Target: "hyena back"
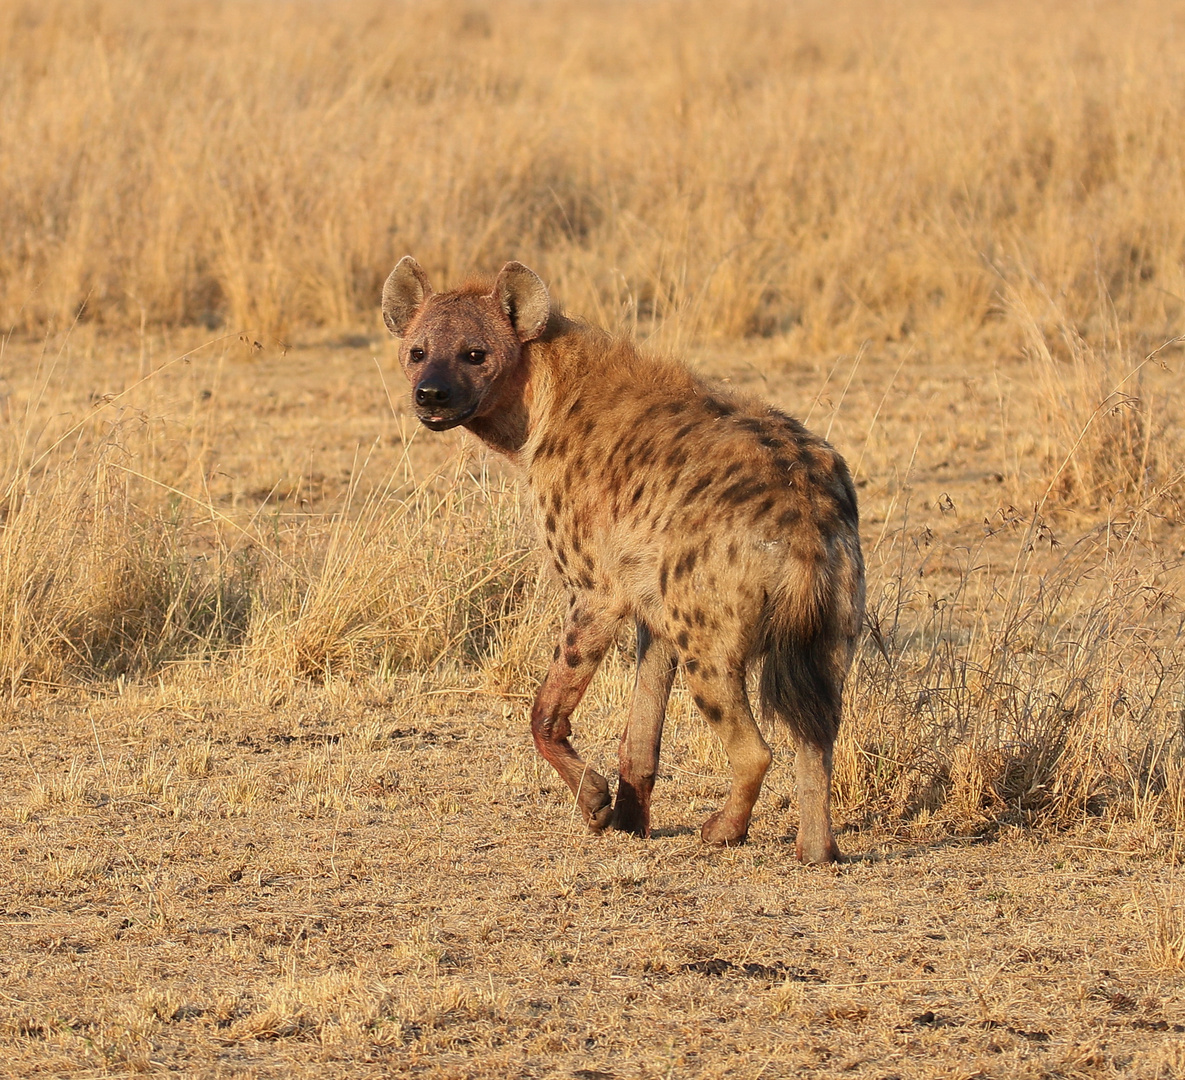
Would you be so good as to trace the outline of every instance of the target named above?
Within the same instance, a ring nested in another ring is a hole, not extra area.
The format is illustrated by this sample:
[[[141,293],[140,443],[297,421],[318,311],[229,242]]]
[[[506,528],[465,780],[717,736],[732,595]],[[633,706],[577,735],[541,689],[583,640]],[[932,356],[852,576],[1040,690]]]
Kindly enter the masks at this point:
[[[698,708],[722,740],[734,775],[726,803],[701,828],[706,843],[742,842],[772,755],[751,713],[745,678],[748,663],[759,662],[762,708],[786,721],[797,742],[796,773],[800,810],[797,849],[803,861],[826,862],[840,858],[830,820],[832,751],[840,719],[842,690],[863,618],[864,580],[855,491],[840,454],[793,419],[756,400],[706,384],[680,364],[642,355],[631,344],[554,312],[544,282],[520,263],[507,263],[493,283],[433,294],[424,271],[408,256],[395,267],[383,290],[383,320],[401,340],[399,354],[419,419],[434,431],[461,425],[514,462],[525,476],[538,523],[568,597],[567,613],[553,661],[532,707],[531,728],[536,747],[568,784],[590,827],[650,834],[650,805],[668,696],[679,664]],[[570,744],[570,718],[623,620],[632,617],[637,623],[637,681],[620,747],[620,778],[615,803],[605,779],[585,764]]]

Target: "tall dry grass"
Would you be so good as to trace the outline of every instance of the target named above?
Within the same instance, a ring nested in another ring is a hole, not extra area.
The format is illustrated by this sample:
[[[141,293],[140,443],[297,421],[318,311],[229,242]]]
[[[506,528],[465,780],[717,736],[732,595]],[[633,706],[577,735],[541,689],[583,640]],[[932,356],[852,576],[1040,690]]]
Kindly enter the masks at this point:
[[[172,459],[159,418],[119,407],[118,396],[80,414],[60,414],[53,429],[37,428],[19,409],[0,425],[5,455],[0,462],[0,686],[13,695],[29,685],[58,686],[121,676],[152,677],[176,663],[222,662],[270,679],[327,679],[460,663],[516,667],[523,614],[543,604],[529,522],[513,489],[488,477],[471,478],[463,462],[417,479],[406,465],[359,495],[367,463],[361,460],[335,508],[320,513],[266,514],[263,507],[225,512],[206,487],[199,461]]]
[[[1185,64],[1179,46],[1180,10],[1166,0],[1090,4],[934,4],[620,3],[412,3],[201,0],[149,7],[119,0],[0,4],[0,325],[33,332],[76,316],[110,327],[194,323],[284,338],[303,327],[372,325],[378,285],[397,257],[411,250],[436,277],[451,279],[515,256],[536,266],[572,308],[606,323],[661,331],[665,339],[783,333],[814,347],[848,347],[867,337],[966,336],[1010,319],[1009,290],[1036,278],[1080,335],[1099,330],[1101,285],[1120,324],[1145,351],[1182,330],[1185,190],[1179,147],[1185,124]]]

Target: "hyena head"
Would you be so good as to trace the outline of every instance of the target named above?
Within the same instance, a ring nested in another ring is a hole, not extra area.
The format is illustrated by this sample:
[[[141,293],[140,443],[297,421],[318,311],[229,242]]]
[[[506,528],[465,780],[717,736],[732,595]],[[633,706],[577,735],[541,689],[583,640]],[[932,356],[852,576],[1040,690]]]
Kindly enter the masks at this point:
[[[539,336],[546,328],[551,307],[546,287],[536,274],[519,262],[509,262],[501,269],[491,290],[467,288],[435,295],[432,290],[425,271],[408,255],[397,264],[384,285],[382,304],[383,319],[390,332],[400,339],[399,361],[413,389],[412,396],[417,418],[432,430],[445,430],[496,411],[501,391],[520,364],[523,345]]]

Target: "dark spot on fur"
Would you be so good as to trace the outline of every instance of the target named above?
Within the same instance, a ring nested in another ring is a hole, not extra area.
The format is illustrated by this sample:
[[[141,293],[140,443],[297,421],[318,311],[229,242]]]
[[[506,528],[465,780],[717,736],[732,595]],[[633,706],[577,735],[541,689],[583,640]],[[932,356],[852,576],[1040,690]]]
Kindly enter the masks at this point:
[[[800,510],[794,506],[782,512],[778,517],[776,524],[779,529],[788,529],[793,526],[800,520],[802,515]]]
[[[728,558],[730,563],[735,563],[738,553],[738,544],[734,541],[729,543],[728,552]]]
[[[766,429],[765,422],[756,418],[744,417],[736,421],[741,428],[755,434],[759,435],[764,433]]]
[[[706,624],[706,617],[704,611],[701,609],[697,609],[694,615],[694,619],[695,625],[702,627]]]
[[[701,706],[708,720],[714,723],[718,723],[722,720],[723,712],[719,705],[711,703]]]
[[[580,664],[582,659],[580,653],[575,650],[570,650],[565,653],[565,663],[571,668],[575,668]]]
[[[684,661],[686,670],[691,673],[695,673],[699,667],[698,661],[694,658],[689,658]]]
[[[739,505],[754,498],[765,490],[765,485],[755,478],[747,478],[736,482],[728,487],[720,495],[721,502],[733,505]]]
[[[589,662],[596,664],[600,662],[604,655],[603,650],[597,650],[592,651],[588,655]]]
[[[569,407],[567,414],[569,418],[573,417],[582,410],[584,402],[579,396],[574,399]]]
[[[783,441],[767,435],[761,437],[759,440],[760,445],[769,449],[774,450],[780,449],[785,445]]]
[[[755,516],[762,516],[768,513],[775,506],[775,499],[772,497],[766,497],[754,511]]]
[[[676,643],[680,649],[687,649],[689,642],[689,633],[685,630],[680,631],[676,637]]]
[[[678,414],[684,410],[685,406],[684,402],[675,401],[666,403],[663,407],[663,411],[673,416]]]
[[[644,493],[646,488],[646,482],[642,481],[633,492],[631,499],[631,505],[632,507],[637,505]]]
[[[743,468],[743,463],[739,461],[734,461],[725,468],[722,474],[722,479],[728,480]]]
[[[688,453],[684,448],[676,446],[668,456],[666,461],[666,465],[673,470],[680,470],[686,463],[688,459]]]
[[[684,423],[675,433],[673,438],[678,439],[682,439],[688,435],[696,426],[694,422]]]
[[[713,477],[709,474],[699,478],[695,484],[687,491],[682,500],[682,505],[686,506],[711,485]]]
[[[703,711],[705,706],[704,700],[699,694],[693,695],[693,700],[697,708]]]
[[[590,415],[584,421],[581,428],[583,436],[587,438],[591,435],[596,426],[596,419],[594,415]]]
[[[586,590],[590,590],[593,588],[594,582],[591,576],[587,573],[583,573],[578,580],[579,585]]]
[[[577,641],[577,635],[574,629],[567,632],[565,639],[565,643],[569,648],[575,645]]]
[[[554,511],[548,513],[545,524],[546,531],[550,534],[554,533],[556,529],[556,515]]]
[[[667,589],[668,575],[668,569],[665,561],[660,568],[659,582],[660,588],[660,595],[665,597]]]
[[[561,651],[559,646],[557,645],[553,652],[553,661],[559,659]]]
[[[702,403],[707,412],[711,415],[720,418],[730,416],[735,410],[731,404],[712,397],[705,397]]]

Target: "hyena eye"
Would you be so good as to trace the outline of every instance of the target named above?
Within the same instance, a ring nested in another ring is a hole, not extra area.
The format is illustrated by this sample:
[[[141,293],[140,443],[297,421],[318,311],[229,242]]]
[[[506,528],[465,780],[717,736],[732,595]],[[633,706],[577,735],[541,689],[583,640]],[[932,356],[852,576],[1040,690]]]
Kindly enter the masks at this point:
[[[425,352],[422,348],[416,347],[410,350],[409,355],[410,359],[414,362],[418,362],[423,360],[425,356]]]
[[[468,361],[474,364],[481,364],[486,358],[486,351],[481,349],[472,349],[465,354]]]

